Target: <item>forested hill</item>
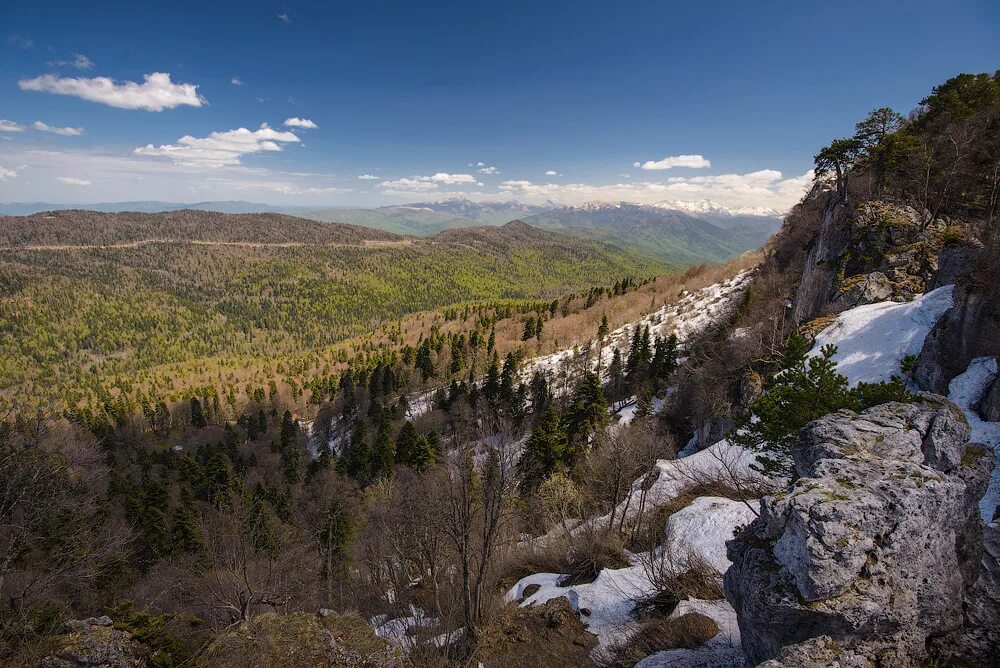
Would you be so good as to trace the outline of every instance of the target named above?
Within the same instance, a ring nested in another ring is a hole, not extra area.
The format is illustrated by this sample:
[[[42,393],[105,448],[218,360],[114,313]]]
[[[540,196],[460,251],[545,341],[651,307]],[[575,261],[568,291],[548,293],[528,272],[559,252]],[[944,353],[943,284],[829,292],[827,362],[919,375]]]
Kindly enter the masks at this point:
[[[4,241],[0,249],[0,397],[29,405],[55,400],[59,403],[98,396],[117,378],[139,386],[154,386],[155,369],[164,365],[193,365],[208,359],[226,357],[223,369],[249,369],[253,359],[272,359],[310,352],[324,357],[325,348],[351,337],[366,334],[409,314],[469,301],[552,299],[626,278],[642,278],[664,273],[672,267],[612,246],[563,236],[517,223],[497,228],[462,230],[428,239],[414,239],[360,227],[314,222],[276,214],[230,215],[191,210],[156,214],[124,214],[66,211],[0,220]],[[174,368],[158,385],[178,390],[187,385],[188,372]]]
[[[81,210],[65,210],[44,212],[25,216],[0,216],[0,246],[59,246],[132,244],[153,241],[181,241],[219,243],[298,244],[360,244],[367,241],[388,242],[401,241],[402,237],[391,233],[355,225],[318,222],[276,213],[230,214],[186,209],[159,213],[123,212],[101,212]]]

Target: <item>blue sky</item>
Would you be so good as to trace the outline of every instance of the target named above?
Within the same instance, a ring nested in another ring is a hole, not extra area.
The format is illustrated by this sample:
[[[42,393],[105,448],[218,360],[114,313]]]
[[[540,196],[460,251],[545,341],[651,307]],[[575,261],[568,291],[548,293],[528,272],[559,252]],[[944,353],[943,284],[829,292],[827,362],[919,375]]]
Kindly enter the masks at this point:
[[[888,105],[906,113],[936,84],[961,71],[992,71],[1000,67],[1000,3],[993,0],[934,2],[920,0],[803,2],[461,2],[187,3],[43,3],[15,0],[0,11],[0,201],[93,202],[150,199],[184,202],[231,199],[287,204],[374,205],[459,196],[573,203],[599,198],[640,201],[711,199],[727,205],[785,207],[798,197],[817,147],[846,132],[872,107]]]

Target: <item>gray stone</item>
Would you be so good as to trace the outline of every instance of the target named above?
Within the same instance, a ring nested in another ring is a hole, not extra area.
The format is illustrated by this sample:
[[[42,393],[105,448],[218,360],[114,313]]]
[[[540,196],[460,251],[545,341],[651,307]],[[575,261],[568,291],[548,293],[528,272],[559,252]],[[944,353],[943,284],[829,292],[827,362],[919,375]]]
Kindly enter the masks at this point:
[[[725,578],[727,596],[737,611],[744,650],[752,663],[783,657],[777,665],[904,666],[926,659],[928,638],[958,631],[969,625],[962,603],[978,577],[982,541],[978,505],[993,466],[992,452],[968,443],[969,428],[959,410],[943,398],[925,394],[916,404],[890,403],[856,414],[843,410],[813,422],[803,430],[792,454],[800,477],[786,494],[763,498],[760,517],[727,546],[733,564]],[[844,654],[825,663],[817,658],[816,637],[827,636]],[[792,651],[789,647],[807,642],[814,643]]]

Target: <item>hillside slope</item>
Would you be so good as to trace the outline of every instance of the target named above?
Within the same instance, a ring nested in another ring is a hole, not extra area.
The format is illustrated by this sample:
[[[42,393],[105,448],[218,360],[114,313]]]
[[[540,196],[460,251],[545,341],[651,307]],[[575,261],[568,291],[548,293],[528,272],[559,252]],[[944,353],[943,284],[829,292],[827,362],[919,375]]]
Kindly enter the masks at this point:
[[[411,240],[367,228],[319,223],[277,215],[228,215],[191,211],[156,214],[100,214],[72,211],[3,220],[6,237],[23,245],[0,249],[0,331],[7,333],[0,343],[0,390],[29,402],[60,394],[63,388],[83,388],[107,375],[225,355],[238,367],[242,357],[291,354],[329,345],[412,313],[468,300],[548,298],[627,276],[649,276],[667,270],[663,264],[601,244],[568,238],[521,224],[451,232],[427,240]]]

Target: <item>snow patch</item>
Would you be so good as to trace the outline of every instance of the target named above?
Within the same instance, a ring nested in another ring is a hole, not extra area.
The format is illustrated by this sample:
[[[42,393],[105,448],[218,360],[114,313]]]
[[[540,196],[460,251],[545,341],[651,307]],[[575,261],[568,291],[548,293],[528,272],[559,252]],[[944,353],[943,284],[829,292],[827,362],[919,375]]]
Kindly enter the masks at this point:
[[[852,387],[860,382],[875,383],[889,380],[900,373],[900,364],[905,356],[918,354],[928,333],[937,321],[953,304],[953,284],[936,289],[910,302],[884,302],[857,307],[840,313],[835,322],[818,334],[809,356],[819,355],[822,347],[828,344],[837,345],[837,352],[833,359],[837,364],[837,371],[846,376]]]
[[[664,558],[661,548],[650,553],[629,555],[631,565],[620,569],[604,569],[592,583],[562,587],[558,584],[564,575],[553,573],[540,573],[528,576],[517,582],[506,594],[506,601],[517,601],[523,598],[522,606],[542,604],[554,598],[566,597],[575,611],[586,607],[591,615],[581,618],[588,630],[598,638],[598,651],[608,651],[612,645],[623,643],[641,626],[634,614],[636,602],[655,592],[656,588],[650,580],[651,563],[660,563]],[[732,538],[734,530],[752,520],[753,511],[741,502],[715,497],[702,497],[672,516],[667,521],[665,549],[677,551],[676,557],[665,561],[667,570],[682,570],[687,567],[689,555],[697,555],[722,575],[731,563],[725,555],[725,541]],[[729,606],[724,602],[703,602],[716,611]],[[727,622],[727,644],[732,638],[731,630],[735,627],[735,612],[731,623]],[[525,589],[536,584],[538,589],[525,598]],[[738,648],[738,631],[735,644]]]
[[[978,357],[971,361],[966,371],[953,379],[949,385],[949,398],[962,409],[971,427],[971,441],[991,448],[1000,460],[1000,422],[989,422],[982,420],[974,408],[991,382],[997,377],[998,371],[997,359],[993,357]],[[1000,501],[1000,466],[995,466],[985,495],[980,501],[980,510],[984,522],[990,522]]]

